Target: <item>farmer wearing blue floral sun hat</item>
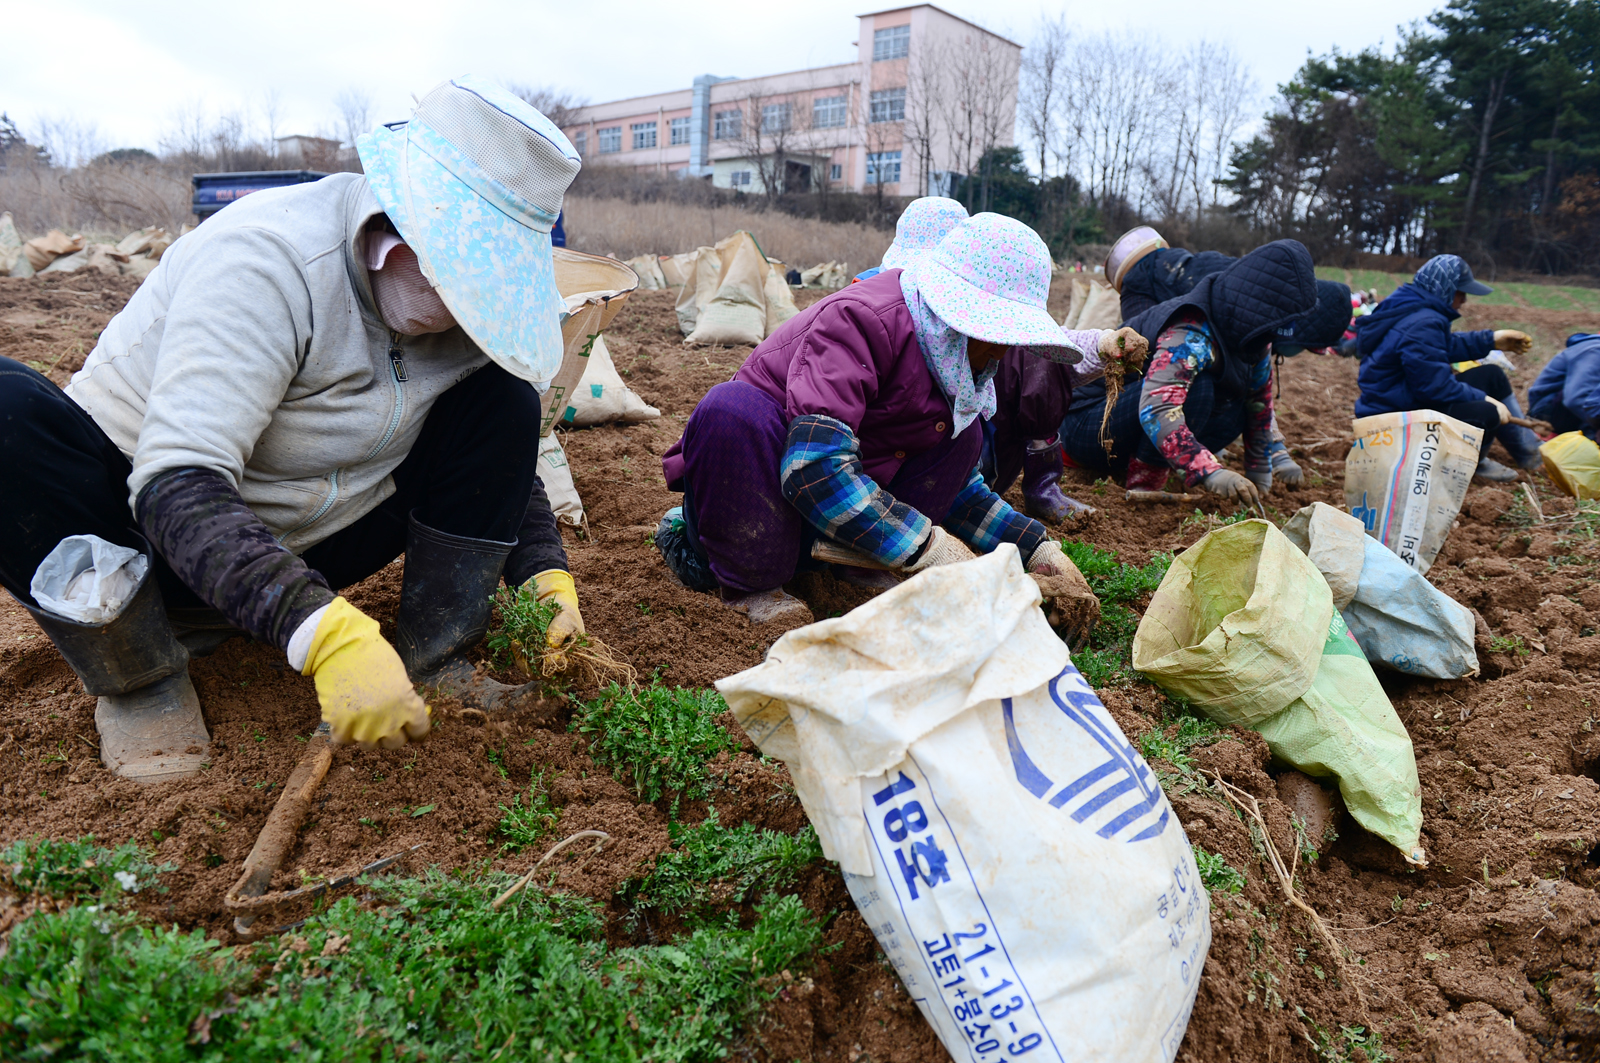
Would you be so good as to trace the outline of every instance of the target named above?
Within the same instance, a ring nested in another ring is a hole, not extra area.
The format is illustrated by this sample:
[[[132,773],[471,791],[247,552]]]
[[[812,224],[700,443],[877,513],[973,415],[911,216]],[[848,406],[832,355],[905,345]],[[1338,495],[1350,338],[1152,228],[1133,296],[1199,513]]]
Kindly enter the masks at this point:
[[[527,692],[479,677],[463,655],[487,630],[491,595],[502,579],[562,606],[551,628],[552,651],[583,629],[573,581],[536,465],[540,397],[562,360],[561,299],[555,286],[550,233],[580,162],[568,140],[539,112],[494,83],[468,75],[443,83],[422,98],[409,121],[380,128],[357,141],[365,175],[340,173],[309,184],[250,194],[177,241],[115,319],[64,392],[22,364],[0,358],[0,453],[11,473],[0,480],[0,582],[28,608],[97,701],[102,758],[114,772],[144,783],[184,777],[204,764],[209,735],[186,663],[240,633],[275,646],[312,679],[334,740],[394,748],[429,732],[429,711],[413,684],[441,688],[485,709],[506,708]],[[44,607],[61,600],[39,582],[68,556],[89,558],[92,538],[127,561],[128,593],[90,623]],[[374,621],[337,593],[406,554],[395,646]]]

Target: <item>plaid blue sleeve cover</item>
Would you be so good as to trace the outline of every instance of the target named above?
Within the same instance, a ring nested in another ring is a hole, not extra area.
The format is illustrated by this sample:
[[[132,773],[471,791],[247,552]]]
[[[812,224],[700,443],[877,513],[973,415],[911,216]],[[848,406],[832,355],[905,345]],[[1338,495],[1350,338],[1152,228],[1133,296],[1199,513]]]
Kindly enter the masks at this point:
[[[1018,512],[989,488],[978,471],[974,470],[966,485],[953,503],[950,513],[943,523],[946,529],[981,554],[992,552],[1000,543],[1009,542],[1017,544],[1024,566],[1033,552],[1048,536],[1047,530],[1042,523]]]
[[[925,515],[900,502],[866,475],[861,465],[859,444],[851,428],[840,420],[820,415],[805,415],[790,423],[780,476],[782,493],[810,524],[832,540],[863,550],[889,565],[901,566],[914,554],[919,543],[928,535],[932,524]]]

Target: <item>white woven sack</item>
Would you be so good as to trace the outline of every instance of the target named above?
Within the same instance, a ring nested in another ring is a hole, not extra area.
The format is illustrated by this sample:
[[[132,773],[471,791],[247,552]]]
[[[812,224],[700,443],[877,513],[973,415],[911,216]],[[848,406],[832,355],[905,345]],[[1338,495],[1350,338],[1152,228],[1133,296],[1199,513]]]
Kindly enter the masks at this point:
[[[826,856],[839,862],[854,900],[916,1004],[956,1061],[1171,1063],[1183,1037],[1210,942],[1209,903],[1188,841],[1154,775],[1079,674],[1041,612],[1038,587],[1023,571],[1016,547],[1006,543],[988,556],[924,572],[845,615],[788,632],[770,649],[765,663],[716,683],[745,730],[766,754],[785,761]]]
[[[584,526],[585,520],[582,503],[575,486],[567,459],[556,432],[552,432],[540,439],[537,463],[537,470],[556,518],[560,522],[579,527]]]
[[[564,424],[579,428],[612,422],[637,423],[660,418],[660,411],[646,403],[624,383],[616,369],[603,336],[597,336],[591,349],[583,375],[577,386],[567,397],[568,405],[562,419]]]

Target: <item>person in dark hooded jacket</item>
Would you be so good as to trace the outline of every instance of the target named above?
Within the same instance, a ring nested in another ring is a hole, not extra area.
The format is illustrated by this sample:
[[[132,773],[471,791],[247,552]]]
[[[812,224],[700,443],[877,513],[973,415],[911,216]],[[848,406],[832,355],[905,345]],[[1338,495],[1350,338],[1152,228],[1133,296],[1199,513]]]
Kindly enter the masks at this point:
[[[1450,329],[1468,295],[1487,295],[1494,289],[1475,280],[1467,263],[1456,255],[1437,255],[1416,272],[1413,281],[1400,287],[1359,323],[1357,334],[1362,361],[1358,377],[1360,392],[1354,407],[1356,417],[1426,409],[1434,410],[1483,430],[1477,479],[1494,482],[1514,482],[1517,473],[1486,456],[1497,435],[1522,467],[1531,471],[1542,467],[1542,459],[1520,434],[1497,432],[1512,416],[1506,400],[1513,395],[1510,383],[1501,367],[1487,363],[1457,374],[1451,363],[1481,359],[1495,349],[1524,354],[1531,346],[1531,338],[1517,330],[1454,332]]]
[[[1163,244],[1145,253],[1126,268],[1118,286],[1122,319],[1127,322],[1162,302],[1189,293],[1202,278],[1223,271],[1240,259],[1217,251],[1192,252],[1186,249],[1168,247]],[[1309,349],[1321,349],[1340,342],[1349,324],[1352,311],[1349,286],[1336,282],[1318,279],[1316,304],[1296,326],[1295,343],[1274,342],[1274,354],[1285,358]],[[1268,451],[1274,477],[1290,487],[1300,487],[1304,481],[1304,473],[1289,453],[1288,446],[1274,419]],[[1108,273],[1113,265],[1108,256]]]
[[[1148,368],[1137,391],[1129,381],[1106,426],[1112,443],[1109,456],[1099,440],[1106,399],[1103,386],[1084,388],[1063,422],[1062,437],[1069,457],[1079,466],[1096,471],[1124,471],[1129,489],[1160,490],[1173,469],[1182,474],[1187,485],[1254,505],[1273,482],[1269,451],[1273,413],[1270,348],[1274,340],[1292,341],[1295,323],[1316,306],[1316,285],[1310,253],[1297,240],[1279,240],[1254,250],[1224,271],[1202,278],[1190,292],[1152,307],[1126,323],[1148,339],[1152,347]],[[1247,476],[1223,468],[1213,452],[1243,434]]]
[[[1528,393],[1529,409],[1532,416],[1549,422],[1557,433],[1580,431],[1594,440],[1600,441],[1600,334],[1580,334],[1569,335],[1565,348],[1544,367]]]

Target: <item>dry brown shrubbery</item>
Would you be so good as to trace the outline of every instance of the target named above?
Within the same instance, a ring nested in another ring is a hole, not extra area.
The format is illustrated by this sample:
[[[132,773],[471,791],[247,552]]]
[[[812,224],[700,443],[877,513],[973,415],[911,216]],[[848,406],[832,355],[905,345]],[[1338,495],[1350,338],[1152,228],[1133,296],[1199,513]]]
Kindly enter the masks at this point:
[[[187,174],[168,162],[92,164],[69,170],[43,166],[9,166],[0,176],[0,209],[12,212],[16,226],[24,236],[40,235],[56,227],[71,232],[122,234],[148,225],[158,225],[173,232],[192,219],[190,204],[192,192]]]
[[[564,205],[568,247],[584,252],[628,258],[643,254],[673,254],[712,244],[740,229],[752,232],[765,254],[800,269],[831,260],[846,262],[854,272],[878,264],[894,235],[856,223],[828,223],[775,212],[760,212],[740,206],[683,203],[663,200],[634,202],[622,199],[569,196]]]

